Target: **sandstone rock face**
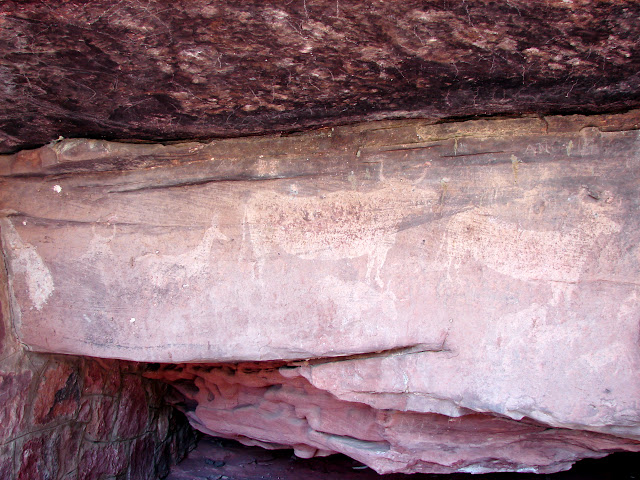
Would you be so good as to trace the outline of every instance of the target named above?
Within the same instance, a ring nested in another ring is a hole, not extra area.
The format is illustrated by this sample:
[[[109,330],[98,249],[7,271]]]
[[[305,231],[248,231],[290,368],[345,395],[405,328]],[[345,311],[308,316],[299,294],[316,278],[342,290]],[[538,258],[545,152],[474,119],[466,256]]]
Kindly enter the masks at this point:
[[[6,0],[0,4],[0,152],[11,152],[66,137],[127,138],[166,140],[299,130],[311,126],[328,126],[369,119],[420,117],[436,118],[505,113],[600,112],[640,107],[640,6],[637,1],[549,0],[534,3],[525,0],[444,2],[439,0],[372,1],[334,0],[298,0],[283,2],[232,2],[216,0],[181,2],[123,0],[114,5],[113,0],[65,1]]]
[[[193,365],[173,366],[146,375],[173,383],[181,390],[187,400],[184,408],[193,426],[206,433],[272,449],[293,447],[296,455],[304,458],[327,455],[338,452],[346,454],[381,473],[400,472],[449,473],[456,472],[481,473],[505,471],[547,473],[568,469],[577,459],[601,457],[612,451],[621,450],[640,451],[640,443],[611,436],[575,430],[552,428],[530,420],[516,421],[500,416],[470,412],[455,417],[395,408],[374,408],[371,401],[343,401],[328,391],[317,388],[305,378],[305,368],[259,364],[209,366]],[[335,363],[358,366],[359,360],[340,360]],[[373,399],[379,393],[375,392],[368,395]]]
[[[97,141],[67,141],[1,159],[0,226],[8,267],[14,327],[21,341],[35,350],[154,362],[208,362],[279,361],[288,368],[263,381],[260,373],[241,384],[188,370],[188,380],[198,387],[184,394],[201,405],[190,415],[197,428],[247,440],[295,446],[303,455],[340,451],[356,457],[382,471],[480,471],[529,468],[542,472],[564,468],[577,458],[619,449],[636,450],[640,439],[640,353],[638,348],[640,255],[638,111],[616,116],[525,117],[436,124],[422,121],[387,122],[328,129],[302,135],[225,140],[206,144],[128,145]],[[483,439],[476,451],[448,429],[451,424],[468,431],[500,432],[500,439]],[[363,416],[361,432],[343,427],[350,415]],[[244,404],[255,420],[241,430]],[[433,438],[420,437],[427,425],[433,425]],[[306,404],[318,404],[314,412],[303,411]],[[547,444],[542,454],[531,445]],[[428,456],[436,444],[440,455]]]
[[[25,351],[14,336],[10,322],[4,264],[0,265],[0,480],[81,480],[111,478],[138,480],[150,480],[166,476],[170,465],[184,456],[193,443],[194,436],[183,417],[167,404],[166,397],[170,390],[166,385],[142,377],[140,365],[129,362],[37,354]]]

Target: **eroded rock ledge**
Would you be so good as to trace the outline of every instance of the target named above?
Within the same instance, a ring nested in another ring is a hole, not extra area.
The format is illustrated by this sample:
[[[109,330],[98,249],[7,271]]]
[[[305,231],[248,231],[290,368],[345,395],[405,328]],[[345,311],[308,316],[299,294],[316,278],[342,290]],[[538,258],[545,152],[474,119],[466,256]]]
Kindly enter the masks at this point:
[[[21,341],[34,350],[166,363],[282,362],[278,365],[161,368],[156,375],[181,387],[189,402],[186,408],[195,427],[248,442],[292,445],[303,455],[345,452],[381,471],[476,471],[528,469],[543,472],[566,468],[574,459],[640,448],[639,371],[640,186],[639,111],[619,115],[500,118],[436,124],[425,121],[383,122],[325,129],[301,135],[235,139],[171,145],[131,145],[91,140],[67,140],[0,159],[0,230],[8,271],[13,325]]]
[[[568,469],[577,459],[602,457],[611,452],[623,450],[640,451],[640,443],[611,436],[576,430],[554,428],[526,419],[518,421],[491,414],[464,411],[453,417],[439,414],[419,412],[409,407],[375,408],[388,392],[378,391],[361,394],[358,402],[344,400],[328,391],[315,387],[323,382],[313,382],[313,369],[285,367],[256,363],[235,365],[183,365],[165,366],[153,373],[147,372],[147,376],[169,382],[183,393],[185,401],[178,405],[187,415],[192,425],[206,434],[237,440],[246,445],[256,445],[269,449],[294,448],[295,454],[303,458],[343,453],[369,466],[380,473],[454,473],[523,472],[550,473]],[[351,373],[354,368],[366,375],[368,365],[347,359],[345,371]],[[406,406],[414,395],[405,393],[403,400]],[[344,375],[333,379],[349,382]]]

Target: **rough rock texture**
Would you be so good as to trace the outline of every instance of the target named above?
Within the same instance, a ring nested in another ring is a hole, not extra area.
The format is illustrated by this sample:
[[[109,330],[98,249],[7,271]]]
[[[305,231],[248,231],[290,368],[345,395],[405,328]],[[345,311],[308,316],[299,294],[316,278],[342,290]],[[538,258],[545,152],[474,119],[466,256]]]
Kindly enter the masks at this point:
[[[485,0],[450,1],[434,0],[378,1],[326,0],[169,2],[158,0],[31,1],[3,1],[0,5],[0,152],[8,152],[66,137],[80,136],[166,140],[282,131],[368,119],[422,117],[434,118],[502,113],[601,112],[640,106],[640,4],[636,1],[557,0],[496,2]]]
[[[340,400],[330,393],[316,388],[301,374],[304,370],[288,367],[277,368],[257,363],[235,366],[171,366],[146,375],[169,381],[178,387],[186,398],[184,408],[192,424],[205,433],[271,449],[292,447],[298,457],[325,456],[337,452],[344,453],[381,473],[398,472],[450,473],[455,472],[480,473],[507,471],[546,473],[567,469],[578,459],[589,457],[598,458],[618,449],[640,451],[640,443],[611,436],[565,429],[552,428],[529,420],[517,421],[494,415],[471,413],[455,418],[437,414],[374,408],[364,403]],[[358,360],[347,360],[339,363],[357,366]]]
[[[576,464],[568,471],[542,475],[531,473],[500,473],[476,474],[472,477],[466,473],[449,474],[444,477],[438,474],[408,474],[396,473],[380,475],[356,461],[345,456],[333,455],[328,457],[300,458],[292,454],[291,450],[266,450],[260,447],[242,445],[235,441],[208,437],[203,437],[187,458],[172,468],[167,480],[184,480],[205,479],[228,480],[298,480],[302,478],[308,480],[410,480],[542,480],[625,480],[635,480],[638,470],[637,453],[626,452],[613,454],[601,459],[585,459]]]
[[[164,384],[143,378],[138,363],[38,354],[25,351],[13,335],[6,293],[3,264],[0,269],[0,431],[0,480],[87,480],[91,479],[150,480],[166,476],[170,465],[183,457],[193,444],[194,436],[183,417],[167,404],[166,397],[171,390]]]
[[[303,423],[298,412],[270,437],[257,440],[296,445],[299,451],[343,451],[382,470],[535,468],[542,472],[565,467],[575,459],[617,449],[637,449],[640,432],[640,352],[638,348],[640,255],[640,188],[639,111],[622,115],[505,118],[434,124],[422,121],[387,122],[326,129],[302,135],[224,140],[207,144],[131,145],[85,140],[66,141],[0,159],[0,230],[9,273],[13,325],[21,341],[36,350],[160,362],[225,362],[282,360],[295,368],[295,380],[268,380],[284,387],[249,391],[256,427],[272,392],[300,389],[339,416],[351,411],[367,416],[371,431],[347,433]],[[233,404],[235,395],[197,384],[202,411],[191,419],[229,437],[242,434],[219,426],[219,416],[227,414],[234,429],[242,408],[219,412],[219,402]],[[483,437],[476,452],[473,443],[452,439],[447,426],[460,422],[465,435],[478,425],[505,434],[509,445]],[[537,453],[534,445],[549,436],[558,456]],[[433,445],[456,444],[450,453],[443,446],[437,458],[421,456]],[[416,433],[421,424],[432,424],[438,437],[425,439]],[[281,400],[290,412],[298,406],[294,398]],[[510,441],[519,434],[535,439],[533,443]],[[570,430],[599,432],[615,438]]]

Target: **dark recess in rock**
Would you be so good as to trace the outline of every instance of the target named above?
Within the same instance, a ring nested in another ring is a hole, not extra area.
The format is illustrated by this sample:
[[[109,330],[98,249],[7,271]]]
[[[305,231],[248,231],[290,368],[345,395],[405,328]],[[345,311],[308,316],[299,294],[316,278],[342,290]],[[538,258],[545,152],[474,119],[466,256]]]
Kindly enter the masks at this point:
[[[361,2],[343,0],[243,1],[150,2],[97,0],[92,2],[76,1],[4,1],[0,6],[0,153],[45,144],[62,136],[118,139],[173,140],[291,131],[372,119],[422,117],[437,119],[490,114],[595,112],[620,111],[640,105],[640,3],[631,0],[612,2],[550,0],[546,2],[435,1]]]

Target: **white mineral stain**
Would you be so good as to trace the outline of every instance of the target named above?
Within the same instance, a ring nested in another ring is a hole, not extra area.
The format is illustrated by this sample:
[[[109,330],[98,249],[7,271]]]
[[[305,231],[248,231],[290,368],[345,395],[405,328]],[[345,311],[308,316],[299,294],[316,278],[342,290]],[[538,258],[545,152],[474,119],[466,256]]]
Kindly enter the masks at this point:
[[[19,274],[24,275],[25,280],[30,299],[34,307],[40,311],[54,291],[54,285],[53,278],[48,268],[33,245],[23,242],[20,236],[13,225],[10,220],[5,218],[0,220],[0,223],[4,240],[3,242],[9,252],[9,260],[13,274]]]

